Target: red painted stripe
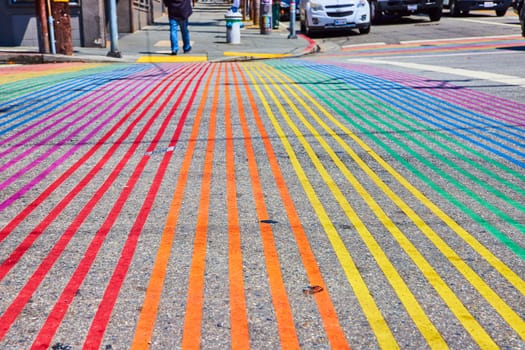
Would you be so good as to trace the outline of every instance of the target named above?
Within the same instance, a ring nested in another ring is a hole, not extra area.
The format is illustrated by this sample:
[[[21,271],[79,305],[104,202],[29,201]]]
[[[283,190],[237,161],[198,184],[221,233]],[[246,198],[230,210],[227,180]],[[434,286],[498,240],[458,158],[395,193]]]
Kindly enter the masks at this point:
[[[120,258],[105,292],[96,314],[92,322],[83,347],[85,349],[99,349],[101,343],[114,306],[132,260],[141,231],[153,204],[173,152],[167,152],[164,156],[160,165],[152,186],[148,194],[140,211],[140,215],[135,222],[121,254]],[[202,72],[182,114],[181,119],[169,145],[174,147],[178,142],[184,123],[191,108],[199,87],[201,85],[204,74],[206,74],[210,66],[206,64],[206,69]],[[189,86],[189,84],[185,88],[176,104],[180,104],[180,101],[185,94]],[[175,107],[168,113],[171,114],[175,112]]]
[[[87,250],[84,256],[54,307],[33,343],[33,349],[48,347],[77,291],[92,265],[107,235],[111,229],[128,199],[150,158],[146,156],[141,159],[120,195],[105,221]],[[172,152],[167,152],[145,200],[128,238],[136,242],[150,211],[168,163]],[[195,77],[194,75],[189,79],[182,79],[171,91],[169,95],[155,113],[155,118],[161,114],[175,93],[179,93],[179,89],[183,82],[188,82],[180,93],[179,97],[163,122],[147,151],[152,152],[162,137],[171,120]],[[178,138],[188,114],[184,114],[179,120],[175,133]],[[111,286],[112,290],[121,291],[114,286]]]
[[[56,243],[53,248],[42,262],[12,303],[10,305],[0,319],[0,339],[3,338],[19,314],[54,264],[58,259],[75,233],[77,228],[81,226],[93,208],[103,196],[105,192],[109,189],[145,137],[147,132],[154,122],[159,113],[155,113],[142,128],[141,131],[124,156],[99,189],[95,191],[96,195],[91,198]],[[148,108],[145,108],[134,122],[126,131],[116,143],[117,147],[128,137],[134,127],[148,112]],[[167,84],[155,97],[148,107],[154,106],[158,102],[169,87]],[[24,253],[29,247],[23,243],[17,249],[17,253]],[[21,256],[15,256],[13,260],[10,260],[6,267],[10,269],[13,266],[12,261],[18,261]],[[41,234],[44,230],[35,230],[28,236],[30,237]],[[136,105],[128,115],[131,115],[138,108],[144,106]],[[47,217],[42,223],[47,227],[49,224]],[[1,277],[6,276],[4,270]],[[176,90],[171,90],[172,95]],[[169,100],[170,99],[166,99],[166,104]],[[85,256],[84,259],[89,258]]]

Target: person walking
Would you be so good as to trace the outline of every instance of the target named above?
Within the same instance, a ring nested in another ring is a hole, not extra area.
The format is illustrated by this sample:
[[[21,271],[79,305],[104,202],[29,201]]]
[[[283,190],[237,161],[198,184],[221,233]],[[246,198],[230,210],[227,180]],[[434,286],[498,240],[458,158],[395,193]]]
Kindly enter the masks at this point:
[[[171,54],[176,56],[179,50],[178,35],[179,26],[181,32],[183,44],[183,52],[185,53],[190,52],[192,48],[190,42],[190,35],[188,27],[188,19],[192,13],[192,6],[190,0],[163,0],[164,3],[168,10],[170,28]]]

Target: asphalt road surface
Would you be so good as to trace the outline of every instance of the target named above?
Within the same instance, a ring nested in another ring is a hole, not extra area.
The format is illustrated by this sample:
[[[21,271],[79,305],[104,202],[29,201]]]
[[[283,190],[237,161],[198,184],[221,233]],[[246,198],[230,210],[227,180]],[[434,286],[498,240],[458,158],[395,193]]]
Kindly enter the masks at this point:
[[[502,37],[341,47],[338,51],[302,58],[235,63],[115,64],[63,64],[0,67],[0,349],[160,349],[193,348],[414,349],[525,349],[525,78],[522,37]]]

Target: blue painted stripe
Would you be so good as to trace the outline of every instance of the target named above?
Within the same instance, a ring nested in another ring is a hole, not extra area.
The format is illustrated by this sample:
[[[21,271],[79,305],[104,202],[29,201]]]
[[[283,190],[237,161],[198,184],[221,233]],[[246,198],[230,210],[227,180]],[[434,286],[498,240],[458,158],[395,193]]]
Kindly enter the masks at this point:
[[[308,64],[308,68],[316,70],[352,85],[371,95],[376,97],[394,106],[400,110],[442,130],[449,132],[468,142],[499,156],[523,168],[525,164],[524,162],[496,148],[489,145],[491,143],[509,152],[520,156],[525,157],[525,153],[519,151],[513,148],[501,143],[474,133],[465,121],[464,125],[456,124],[443,120],[443,116],[454,117],[449,113],[443,113],[435,108],[424,109],[417,106],[424,100],[432,104],[440,100],[433,98],[428,98],[423,93],[415,91],[412,95],[407,93],[408,88],[402,85],[389,82],[385,80],[361,73],[344,70],[332,66],[328,67],[324,65],[314,65]],[[485,140],[488,144],[485,144],[457,131],[457,129],[463,130],[464,132],[475,135]],[[374,86],[380,86],[385,88],[380,90],[371,88],[371,84]],[[462,109],[451,105],[451,110]],[[439,119],[441,123],[433,120],[432,118]],[[477,116],[482,117],[480,114],[472,113]]]
[[[3,115],[6,117],[18,114],[18,115],[10,119],[0,123],[0,127],[14,122],[29,115],[29,117],[0,131],[0,136],[13,130],[45,115],[51,111],[70,103],[74,99],[78,98],[98,89],[103,85],[108,84],[116,80],[120,80],[134,74],[150,69],[151,67],[140,65],[136,65],[129,68],[86,76],[66,81],[57,85],[53,88],[48,88],[35,92],[24,95],[0,105],[15,104],[22,102],[27,104],[20,108],[14,109]],[[56,96],[64,96],[57,100]],[[77,92],[71,95],[72,90]],[[44,105],[48,108],[41,109]]]

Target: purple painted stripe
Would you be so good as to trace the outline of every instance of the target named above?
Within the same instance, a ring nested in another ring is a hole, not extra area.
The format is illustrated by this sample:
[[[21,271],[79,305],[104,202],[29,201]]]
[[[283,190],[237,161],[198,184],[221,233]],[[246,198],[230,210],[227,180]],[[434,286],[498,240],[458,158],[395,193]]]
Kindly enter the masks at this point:
[[[89,120],[76,129],[71,133],[58,142],[46,152],[41,155],[35,160],[20,170],[14,175],[2,183],[0,183],[0,191],[22,175],[34,167],[61,147],[70,139],[74,137],[99,119],[102,116],[99,114]],[[56,131],[26,150],[10,160],[0,167],[0,172],[2,172],[14,165],[22,159],[35,152],[40,148],[51,141],[57,136],[63,134],[61,133],[80,121],[84,120],[86,115],[88,115],[96,109],[98,108],[98,103]],[[30,142],[33,138],[29,137],[17,145],[10,148],[6,154],[10,154],[17,148]],[[81,110],[87,106],[84,105],[72,111],[65,116],[65,119],[77,114]],[[106,98],[96,102],[104,103],[115,96],[120,95],[119,91],[118,91],[106,96]],[[38,134],[45,132],[47,128],[43,128]],[[60,120],[53,123],[52,127],[60,122]]]
[[[423,91],[429,95],[454,103],[467,108],[471,110],[497,119],[511,124],[522,125],[525,123],[525,105],[514,101],[498,98],[494,101],[495,97],[472,89],[460,89],[456,86],[445,82],[429,80],[409,74],[401,73],[364,65],[352,65],[350,69],[363,73],[372,75],[389,80],[396,83]]]
[[[20,188],[19,190],[1,203],[0,204],[0,212],[2,211],[27,192],[46,177],[50,173],[55,169],[62,164],[84,144],[88,142],[91,138],[99,132],[99,130],[109,123],[113,119],[118,116],[121,111],[129,105],[123,103],[117,110],[94,129],[91,132],[78,142],[68,151],[55,161],[47,168],[28,183]],[[143,81],[136,84],[143,83],[142,88],[138,91],[134,91],[134,94],[125,93],[132,99],[152,85],[150,84],[145,85]],[[101,116],[115,105],[122,100],[117,100],[117,101],[105,107],[98,115]]]
[[[42,119],[40,119],[35,123],[30,125],[10,136],[0,141],[0,146],[8,143],[13,141],[22,135],[51,119],[61,112],[59,111],[54,113],[53,113]],[[94,91],[83,96],[82,100],[85,104],[77,109],[83,108],[83,107],[99,97],[99,95],[104,95],[107,93],[98,89]],[[119,88],[124,85],[128,84],[128,81],[123,80],[119,80],[119,81],[104,85],[104,87],[109,87],[111,90]],[[0,158],[6,154],[11,152],[15,149],[24,145],[28,142],[25,140],[13,146],[6,151],[0,153]],[[149,74],[150,71],[153,71],[157,69],[152,69],[144,71],[128,76],[128,78],[141,77],[142,74]],[[40,129],[39,131],[27,137],[33,139],[41,134],[47,130],[45,129]],[[69,114],[56,120],[52,125],[56,125],[69,117]]]

